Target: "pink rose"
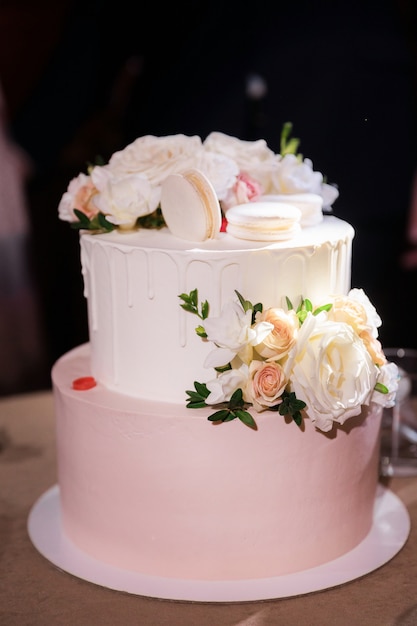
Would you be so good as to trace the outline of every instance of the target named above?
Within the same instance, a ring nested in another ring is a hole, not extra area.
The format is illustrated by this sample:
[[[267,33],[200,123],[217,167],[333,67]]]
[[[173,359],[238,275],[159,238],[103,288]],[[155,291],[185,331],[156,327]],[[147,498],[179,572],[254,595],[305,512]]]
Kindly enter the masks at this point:
[[[283,369],[278,363],[269,363],[255,360],[250,363],[249,370],[249,379],[246,394],[256,411],[261,411],[269,407],[277,405],[281,402],[281,397],[287,383]]]
[[[71,222],[76,222],[76,217],[73,210],[76,209],[84,213],[90,219],[98,213],[98,209],[94,202],[97,190],[91,179],[88,175],[82,173],[70,181],[67,191],[62,196],[58,209],[60,219]]]
[[[248,202],[257,200],[262,194],[262,188],[259,182],[244,173],[240,173],[237,177],[236,183],[234,185],[228,192],[226,196],[222,201],[222,206],[225,211],[235,205],[248,203]]]

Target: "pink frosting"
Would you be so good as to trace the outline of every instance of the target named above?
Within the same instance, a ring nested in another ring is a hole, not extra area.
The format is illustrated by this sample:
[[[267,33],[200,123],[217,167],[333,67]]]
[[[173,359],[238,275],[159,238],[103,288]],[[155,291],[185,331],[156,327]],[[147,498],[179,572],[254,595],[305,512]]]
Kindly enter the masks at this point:
[[[256,416],[258,430],[254,431],[238,421],[217,425],[206,420],[210,410],[193,410],[179,404],[145,401],[110,391],[100,384],[82,393],[72,390],[72,381],[90,372],[89,345],[84,345],[61,358],[52,370],[56,407],[59,481],[64,532],[77,546],[97,559],[119,567],[157,576],[207,580],[245,579],[276,576],[310,568],[329,561],[349,551],[364,539],[371,527],[378,474],[379,431],[381,408],[375,407],[328,434],[317,431],[307,417],[302,430],[276,413],[268,412]]]

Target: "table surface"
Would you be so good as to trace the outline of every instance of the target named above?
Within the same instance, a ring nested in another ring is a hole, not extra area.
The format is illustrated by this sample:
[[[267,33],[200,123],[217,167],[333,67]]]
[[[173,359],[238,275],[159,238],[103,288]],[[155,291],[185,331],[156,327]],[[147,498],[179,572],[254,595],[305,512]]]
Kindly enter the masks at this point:
[[[56,483],[56,463],[53,396],[47,391],[0,398],[0,626],[74,626],[128,626],[137,624],[147,626],[301,626],[417,626],[417,478],[384,479],[384,485],[400,498],[408,510],[411,521],[411,532],[403,548],[388,563],[363,577],[337,587],[301,596],[256,602],[210,603],[161,600],[111,590],[75,577],[57,568],[40,554],[29,540],[27,522],[31,507],[44,492]]]

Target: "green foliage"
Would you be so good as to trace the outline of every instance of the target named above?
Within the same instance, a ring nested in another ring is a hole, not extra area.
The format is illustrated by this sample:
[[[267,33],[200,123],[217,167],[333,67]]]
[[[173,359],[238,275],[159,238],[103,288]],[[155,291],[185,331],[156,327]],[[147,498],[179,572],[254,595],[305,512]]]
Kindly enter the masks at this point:
[[[251,324],[255,323],[256,318],[256,314],[259,312],[261,313],[263,309],[263,305],[260,303],[258,303],[254,305],[249,301],[243,298],[243,297],[236,289],[235,292],[244,311],[247,312],[248,310],[252,310],[252,315]]]
[[[189,397],[186,404],[187,408],[201,408],[207,406],[205,401],[210,393],[205,383],[200,383],[195,381],[194,383],[195,391],[191,390],[187,390],[186,392]]]
[[[309,312],[315,316],[324,311],[330,311],[333,305],[331,303],[323,305],[314,309],[313,308],[312,302],[308,299],[301,298],[301,300],[296,312],[300,325],[302,325],[306,318]],[[290,299],[286,296],[286,301],[288,310],[294,310],[294,307]]]
[[[208,420],[214,422],[228,422],[237,418],[246,425],[254,429],[258,429],[256,423],[252,416],[246,409],[247,406],[243,399],[243,392],[239,387],[233,394],[229,402],[219,405],[220,408],[208,417]],[[201,383],[194,381],[195,390],[187,390],[188,399],[186,404],[187,408],[202,408],[208,406],[206,402],[209,392],[205,383]]]
[[[201,303],[199,310],[199,305],[198,290],[194,288],[189,294],[183,293],[178,296],[183,302],[180,305],[185,311],[190,312],[198,316],[202,320],[207,319],[209,312],[209,304],[207,300]],[[203,326],[199,325],[195,329],[198,336],[205,338],[207,337],[205,330]]]
[[[290,392],[284,391],[282,398],[282,402],[274,408],[278,411],[280,415],[285,416],[287,415],[291,417],[295,423],[300,427],[302,422],[302,417],[301,412],[306,406],[305,402],[297,399],[294,392]]]
[[[243,399],[243,393],[241,388],[236,389],[228,403],[225,403],[225,406],[208,417],[208,420],[214,422],[226,422],[231,421],[237,418],[246,425],[256,430],[257,426],[255,421],[251,415],[246,409],[247,406]]]
[[[151,229],[160,229],[167,225],[163,217],[162,212],[159,206],[153,213],[138,218],[137,224],[140,228]]]
[[[298,154],[298,150],[300,142],[299,138],[290,138],[293,126],[291,122],[286,122],[283,126],[281,133],[280,142],[280,153],[283,157],[287,154],[292,154],[296,155],[300,159],[302,159],[302,156]]]
[[[389,393],[389,389],[383,384],[379,382],[377,382],[374,388],[375,390],[384,394],[388,394]]]
[[[71,228],[78,230],[88,230],[97,233],[110,232],[117,228],[117,226],[108,221],[108,220],[104,214],[100,212],[91,219],[83,212],[74,208],[73,212],[79,220],[70,224]],[[148,229],[159,229],[166,225],[160,208],[158,207],[153,213],[142,217],[138,218],[136,222],[137,227]]]
[[[79,230],[88,230],[96,232],[109,232],[115,229],[117,227],[108,221],[105,216],[101,212],[95,215],[91,220],[87,215],[81,211],[77,209],[73,209],[74,213],[78,219],[78,222],[71,222],[71,228]]]

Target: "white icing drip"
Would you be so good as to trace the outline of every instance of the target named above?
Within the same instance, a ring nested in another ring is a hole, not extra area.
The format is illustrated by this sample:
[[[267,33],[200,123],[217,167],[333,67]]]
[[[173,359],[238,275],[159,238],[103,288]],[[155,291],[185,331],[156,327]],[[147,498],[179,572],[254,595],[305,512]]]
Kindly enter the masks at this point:
[[[320,303],[333,292],[347,293],[350,279],[351,228],[337,219],[312,230],[309,237],[305,231],[297,245],[272,245],[238,248],[232,237],[209,242],[206,248],[185,249],[185,244],[164,234],[159,238],[154,232],[147,237],[140,233],[120,238],[115,235],[83,235],[81,239],[81,255],[86,297],[88,302],[93,374],[100,383],[121,393],[143,398],[160,398],[168,402],[184,402],[185,390],[191,388],[194,380],[205,382],[214,376],[212,370],[204,368],[204,361],[211,347],[196,335],[194,327],[205,322],[181,309],[179,295],[198,288],[199,308],[204,300],[209,300],[210,316],[218,316],[227,301],[237,298],[235,290],[254,304],[261,302],[264,307],[285,306],[285,295],[296,305],[301,296]]]
[[[125,255],[124,257],[125,269],[127,285],[127,306],[131,309],[133,306],[133,282],[134,278],[132,275],[132,263],[129,262],[129,255]]]

